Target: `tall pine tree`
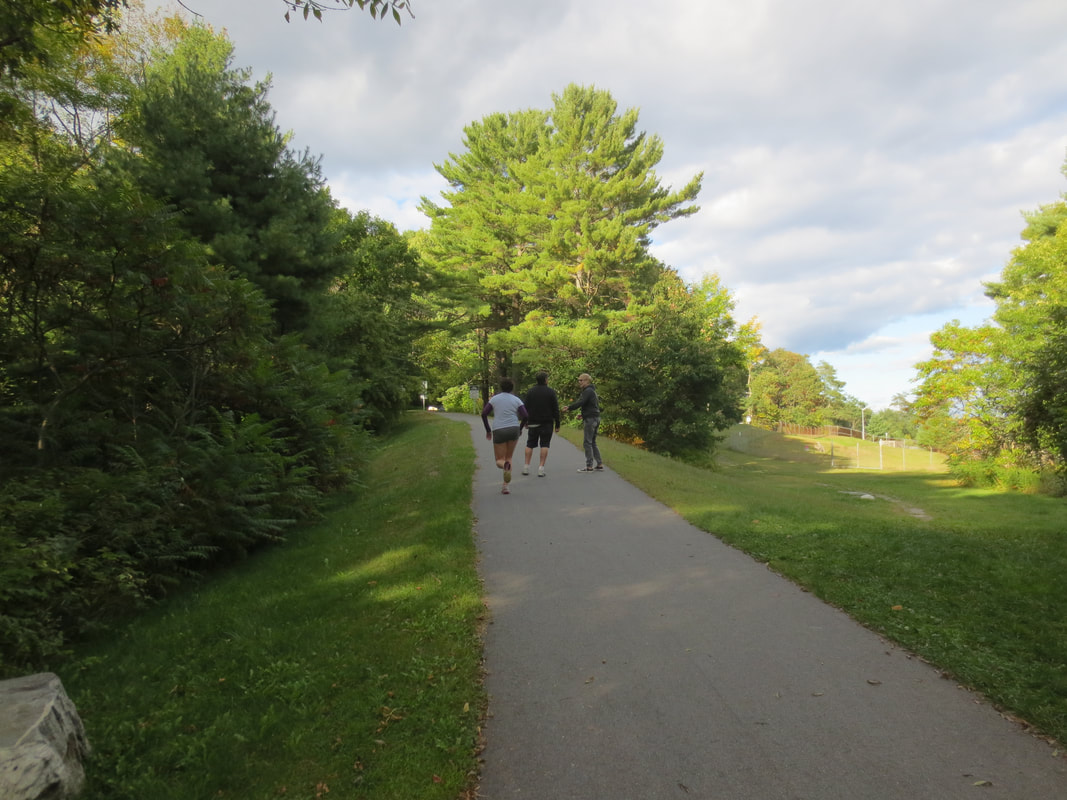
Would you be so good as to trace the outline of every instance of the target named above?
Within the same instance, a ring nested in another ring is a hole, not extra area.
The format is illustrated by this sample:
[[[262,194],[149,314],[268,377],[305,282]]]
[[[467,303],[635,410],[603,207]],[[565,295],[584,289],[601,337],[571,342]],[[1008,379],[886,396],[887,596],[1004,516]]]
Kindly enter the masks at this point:
[[[337,248],[337,233],[331,222],[334,204],[326,190],[317,159],[290,151],[287,136],[278,129],[267,98],[268,83],[248,84],[248,72],[232,69],[232,43],[202,26],[190,28],[171,53],[147,66],[144,78],[120,127],[124,140],[135,149],[125,163],[136,182],[153,196],[178,210],[181,227],[208,246],[214,262],[235,268],[262,289],[273,305],[278,332],[300,331],[308,322],[311,301],[341,270]]]
[[[699,174],[678,192],[662,186],[654,171],[663,153],[662,141],[637,130],[637,110],[618,113],[616,103],[607,91],[572,85],[554,99],[553,109],[492,115],[465,128],[465,152],[452,155],[436,168],[450,184],[440,205],[423,198],[422,209],[433,222],[423,248],[430,263],[468,285],[471,337],[484,339],[493,373],[482,376],[484,384],[522,369],[524,355],[537,351],[536,343],[548,343],[557,356],[585,347],[590,332],[604,329],[607,312],[624,309],[633,301],[647,299],[662,270],[648,252],[650,231],[663,222],[696,212],[692,202],[701,188]]]

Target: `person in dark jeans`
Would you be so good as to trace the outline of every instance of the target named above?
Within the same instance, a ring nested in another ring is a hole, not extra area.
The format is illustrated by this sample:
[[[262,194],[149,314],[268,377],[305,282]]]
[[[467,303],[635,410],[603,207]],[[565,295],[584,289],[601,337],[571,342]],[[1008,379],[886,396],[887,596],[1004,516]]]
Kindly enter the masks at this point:
[[[565,407],[567,411],[579,410],[583,425],[583,444],[586,462],[586,466],[577,472],[587,472],[600,471],[604,469],[600,452],[596,442],[600,421],[600,412],[599,399],[589,373],[583,373],[577,378],[582,391],[577,400]]]
[[[560,407],[556,391],[547,385],[548,373],[540,370],[535,377],[536,383],[527,392],[523,401],[529,415],[527,426],[528,433],[525,451],[525,463],[521,474],[528,475],[534,447],[540,447],[537,477],[545,477],[545,467],[553,432],[559,432],[561,422]]]

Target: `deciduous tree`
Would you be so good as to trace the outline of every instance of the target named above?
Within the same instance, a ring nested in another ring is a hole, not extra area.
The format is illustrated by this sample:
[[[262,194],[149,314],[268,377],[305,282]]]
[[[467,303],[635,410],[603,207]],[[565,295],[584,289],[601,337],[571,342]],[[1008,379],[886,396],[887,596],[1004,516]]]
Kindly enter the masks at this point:
[[[118,23],[119,12],[126,4],[124,0],[16,0],[6,3],[0,18],[0,77],[19,73],[27,63],[48,64],[53,56],[64,48],[56,49],[56,39],[63,39],[67,46],[73,46],[93,32],[114,30]]]
[[[598,392],[610,404],[605,429],[625,438],[634,438],[657,452],[708,457],[716,441],[716,432],[740,420],[745,378],[743,347],[724,338],[736,330],[730,314],[733,302],[714,278],[694,287],[687,287],[672,270],[664,270],[652,293],[651,303],[632,303],[626,311],[614,313],[610,328],[594,358],[593,370],[599,377]]]
[[[822,380],[806,355],[802,355],[779,348],[768,352],[752,376],[750,401],[755,423],[763,425],[774,425],[780,422],[806,426],[818,426],[824,424],[827,401]]]
[[[1061,200],[1026,216],[1027,225],[1022,234],[1027,243],[1015,250],[999,281],[988,285],[988,293],[997,304],[995,319],[1006,333],[1003,343],[1018,372],[1012,409],[1022,425],[1022,435],[1040,460],[1052,459],[1059,469],[1067,471],[1067,383],[1065,375],[1064,345],[1067,341],[1067,201]]]
[[[940,449],[959,458],[986,458],[994,456],[1005,447],[1010,447],[1015,438],[1008,410],[1011,388],[1015,381],[1015,369],[1011,363],[999,357],[1004,350],[1003,331],[994,324],[968,328],[953,320],[931,336],[934,352],[931,358],[917,365],[919,387],[914,408],[925,426],[934,424],[941,433]],[[954,432],[951,442],[944,439],[949,432]]]
[[[845,392],[845,382],[839,379],[835,368],[827,362],[822,361],[815,367],[823,386],[823,395],[826,401],[823,413],[823,424],[832,424],[843,425],[851,428],[862,427],[862,412],[865,406],[863,402]]]
[[[1061,347],[1065,340],[1067,310],[1067,204],[1063,199],[1025,215],[1026,226],[1021,234],[1026,243],[1014,250],[999,279],[986,285],[987,293],[997,306],[990,322],[970,329],[954,321],[930,337],[936,351],[930,359],[917,365],[921,382],[914,405],[928,429],[933,420],[945,435],[956,463],[974,459],[1016,466],[1051,462],[1063,470],[1067,452],[1063,414],[1065,390],[1062,375]]]
[[[382,431],[398,419],[416,390],[417,369],[413,361],[413,340],[428,328],[421,316],[418,297],[433,290],[416,253],[391,224],[364,212],[353,215],[339,208],[335,213],[335,224],[341,235],[339,243],[344,269],[318,303],[306,339],[316,350],[324,354],[331,369],[344,371],[352,382],[360,399],[359,421],[375,430]]]
[[[374,18],[383,20],[388,13],[397,24],[401,24],[401,11],[405,12],[413,18],[410,0],[281,0],[287,8],[285,18],[287,22],[291,19],[290,11],[295,11],[305,19],[312,17],[321,20],[324,11],[345,10],[356,7],[367,12]]]

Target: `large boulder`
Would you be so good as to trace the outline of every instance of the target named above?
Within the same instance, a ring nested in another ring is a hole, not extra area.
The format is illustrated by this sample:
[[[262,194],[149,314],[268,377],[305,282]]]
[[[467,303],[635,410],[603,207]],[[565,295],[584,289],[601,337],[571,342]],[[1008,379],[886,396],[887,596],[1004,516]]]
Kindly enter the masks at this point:
[[[50,672],[0,681],[0,796],[5,800],[63,800],[77,796],[85,783],[82,759],[90,750],[83,726],[74,705],[67,695],[58,677]]]

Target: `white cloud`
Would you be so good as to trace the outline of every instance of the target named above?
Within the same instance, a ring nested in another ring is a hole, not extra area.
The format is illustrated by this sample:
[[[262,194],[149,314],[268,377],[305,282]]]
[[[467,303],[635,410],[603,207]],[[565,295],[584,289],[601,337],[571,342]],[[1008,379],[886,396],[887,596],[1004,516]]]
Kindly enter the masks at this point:
[[[355,212],[366,210],[373,215],[391,222],[401,231],[421,229],[428,225],[428,219],[419,211],[420,195],[425,192],[429,200],[436,201],[447,183],[435,173],[418,172],[414,173],[393,173],[387,176],[368,179],[357,173],[342,173],[330,184],[331,192],[341,205]]]

